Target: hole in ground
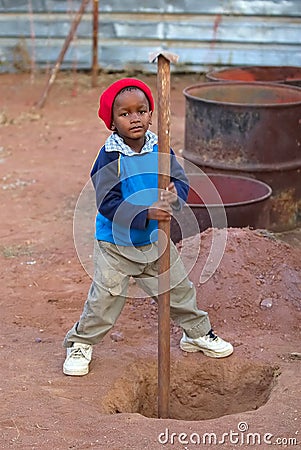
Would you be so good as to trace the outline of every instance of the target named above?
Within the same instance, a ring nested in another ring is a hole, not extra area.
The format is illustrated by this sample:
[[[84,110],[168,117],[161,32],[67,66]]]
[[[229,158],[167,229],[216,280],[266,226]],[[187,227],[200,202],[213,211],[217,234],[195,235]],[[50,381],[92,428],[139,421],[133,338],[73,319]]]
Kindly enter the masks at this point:
[[[193,360],[191,357],[171,363],[170,402],[170,418],[179,420],[196,421],[217,418],[222,416],[256,409],[265,404],[269,398],[277,373],[277,369],[261,362],[243,361],[233,358],[222,360],[199,359],[194,356]],[[150,418],[158,418],[157,405],[157,396],[158,392],[157,379],[157,360],[152,361],[142,360],[131,365],[120,379],[114,385],[103,400],[104,412],[108,414],[123,413],[139,413]]]

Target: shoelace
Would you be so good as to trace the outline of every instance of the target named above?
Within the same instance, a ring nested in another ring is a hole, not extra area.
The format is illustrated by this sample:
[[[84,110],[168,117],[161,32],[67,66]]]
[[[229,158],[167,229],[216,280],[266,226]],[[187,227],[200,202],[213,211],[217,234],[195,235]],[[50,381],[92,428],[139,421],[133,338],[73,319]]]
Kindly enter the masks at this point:
[[[213,340],[217,340],[218,338],[218,336],[214,334],[213,330],[211,329],[207,334],[207,335],[209,338],[209,339]]]
[[[73,358],[80,358],[85,357],[85,353],[83,349],[81,348],[76,348],[71,351],[70,356]]]

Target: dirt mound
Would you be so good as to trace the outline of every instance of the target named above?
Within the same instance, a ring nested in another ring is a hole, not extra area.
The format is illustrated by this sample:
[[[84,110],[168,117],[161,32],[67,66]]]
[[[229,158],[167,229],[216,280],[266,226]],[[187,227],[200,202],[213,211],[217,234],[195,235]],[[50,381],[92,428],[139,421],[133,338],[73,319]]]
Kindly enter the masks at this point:
[[[213,232],[220,234],[226,231],[209,229],[201,234],[186,239],[181,243],[183,259],[187,265],[191,264],[190,258],[194,258],[195,249],[199,247],[199,253],[191,272],[190,277],[197,287],[197,295],[199,307],[209,311],[215,322],[227,324],[232,327],[236,327],[238,322],[244,322],[248,327],[278,331],[282,333],[295,332],[299,331],[301,304],[301,273],[300,269],[301,249],[292,247],[285,243],[277,240],[271,235],[265,231],[235,228],[227,230],[227,241],[219,264],[212,276],[204,283],[200,283],[200,276],[203,272],[213,243]]]

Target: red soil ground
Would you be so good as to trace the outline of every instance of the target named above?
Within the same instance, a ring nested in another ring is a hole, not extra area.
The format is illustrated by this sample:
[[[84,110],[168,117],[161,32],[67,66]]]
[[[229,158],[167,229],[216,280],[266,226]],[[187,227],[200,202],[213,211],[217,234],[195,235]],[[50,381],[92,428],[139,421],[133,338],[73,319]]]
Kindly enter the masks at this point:
[[[1,253],[1,365],[0,448],[41,449],[136,449],[252,448],[267,449],[270,443],[282,448],[297,448],[300,443],[300,365],[301,251],[299,230],[280,237],[257,230],[229,229],[227,244],[222,258],[215,272],[206,283],[200,283],[200,277],[211,246],[213,231],[209,230],[185,240],[182,245],[184,261],[189,264],[201,238],[200,253],[194,258],[191,278],[197,287],[199,307],[208,311],[216,332],[234,344],[234,355],[223,360],[213,360],[201,354],[184,354],[178,347],[181,331],[171,323],[171,419],[156,419],[157,353],[157,305],[150,299],[137,298],[135,285],[131,285],[131,296],[112,334],[107,335],[102,343],[95,347],[89,375],[77,378],[63,376],[62,369],[65,353],[61,343],[65,333],[79,316],[91,281],[78,259],[73,239],[73,218],[76,202],[89,177],[90,166],[108,133],[96,115],[99,92],[119,75],[99,75],[99,87],[91,88],[89,75],[60,74],[53,86],[43,110],[34,108],[45,86],[46,75],[36,75],[33,84],[28,74],[1,75],[0,92],[0,131]],[[184,120],[184,88],[201,80],[198,75],[172,76],[172,146],[179,155],[183,146]],[[155,90],[156,77],[142,75],[143,79]]]

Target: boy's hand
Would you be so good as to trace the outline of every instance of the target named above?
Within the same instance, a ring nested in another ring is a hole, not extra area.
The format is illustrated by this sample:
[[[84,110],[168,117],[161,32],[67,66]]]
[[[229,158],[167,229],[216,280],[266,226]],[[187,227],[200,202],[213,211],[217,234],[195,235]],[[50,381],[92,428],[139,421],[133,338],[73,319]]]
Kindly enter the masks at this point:
[[[158,220],[163,221],[170,221],[172,213],[172,209],[169,203],[165,200],[158,200],[158,201],[152,204],[148,209],[148,213],[147,218],[150,219]]]
[[[178,201],[178,197],[176,188],[173,182],[170,182],[166,190],[162,190],[160,193],[160,199],[162,200],[166,200],[168,203],[170,205],[177,202]]]
[[[148,219],[153,219],[157,220],[168,221],[171,219],[172,211],[171,205],[177,202],[178,198],[177,191],[173,182],[171,182],[168,186],[166,190],[162,190],[160,193],[160,199],[151,206],[148,210]]]

